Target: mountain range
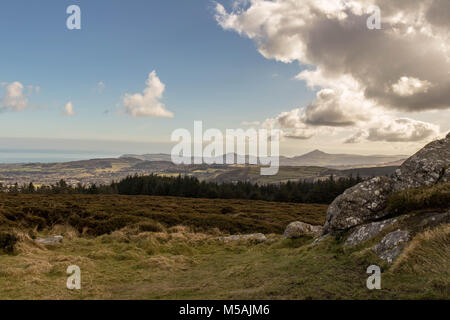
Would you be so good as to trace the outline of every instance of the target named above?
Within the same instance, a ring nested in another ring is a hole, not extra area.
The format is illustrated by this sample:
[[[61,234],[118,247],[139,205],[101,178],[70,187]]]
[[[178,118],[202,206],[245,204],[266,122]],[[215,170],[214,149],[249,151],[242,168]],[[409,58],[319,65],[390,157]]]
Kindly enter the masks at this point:
[[[331,154],[318,150],[313,151],[299,156],[290,157],[280,156],[280,166],[316,166],[334,168],[370,167],[385,166],[397,166],[402,164],[405,159],[409,157],[408,155],[368,155],[342,154]],[[159,154],[143,154],[143,155],[127,154],[120,157],[122,158],[132,158],[144,161],[167,161],[171,162],[171,155],[161,153]],[[246,156],[246,163],[248,163],[250,156]],[[216,158],[224,157],[222,155]],[[236,154],[234,156],[236,160]]]

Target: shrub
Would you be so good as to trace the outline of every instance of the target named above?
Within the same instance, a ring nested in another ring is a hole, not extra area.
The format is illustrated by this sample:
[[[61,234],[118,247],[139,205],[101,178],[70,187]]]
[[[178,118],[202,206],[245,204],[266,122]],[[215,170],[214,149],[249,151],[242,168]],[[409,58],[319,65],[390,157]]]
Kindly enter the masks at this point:
[[[227,207],[223,207],[221,210],[222,215],[223,214],[228,214],[236,212],[234,211],[236,210],[232,207],[228,206]]]
[[[162,232],[163,230],[163,229],[160,224],[154,221],[147,221],[140,224],[139,225],[139,231],[142,232]]]
[[[38,227],[39,230],[42,230],[47,224],[45,219],[41,217],[32,215],[27,215],[26,220],[26,224],[30,227]]]
[[[1,251],[8,254],[13,253],[15,244],[16,244],[18,240],[17,236],[11,233],[7,232],[0,232],[0,251]]]

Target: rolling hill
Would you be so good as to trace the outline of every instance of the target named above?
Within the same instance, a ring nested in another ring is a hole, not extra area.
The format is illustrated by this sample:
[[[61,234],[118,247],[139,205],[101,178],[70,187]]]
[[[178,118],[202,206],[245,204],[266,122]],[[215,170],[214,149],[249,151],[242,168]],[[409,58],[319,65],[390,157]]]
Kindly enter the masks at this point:
[[[410,156],[404,155],[367,155],[369,156],[350,154],[331,154],[318,150],[313,151],[299,156],[290,157],[280,156],[280,166],[316,166],[334,168],[345,168],[347,169],[359,167],[374,166],[388,166],[401,165],[404,160]],[[128,154],[121,157],[122,158],[133,158],[145,161],[171,161],[171,156],[168,154],[150,154],[138,155]],[[246,158],[246,163],[248,163],[249,155]]]

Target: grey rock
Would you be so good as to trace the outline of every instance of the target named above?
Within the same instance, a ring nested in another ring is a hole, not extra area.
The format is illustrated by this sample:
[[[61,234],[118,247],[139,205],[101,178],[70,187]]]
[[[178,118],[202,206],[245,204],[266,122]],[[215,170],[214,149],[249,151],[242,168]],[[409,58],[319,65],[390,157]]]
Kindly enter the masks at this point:
[[[388,226],[392,225],[398,220],[394,218],[378,222],[374,222],[367,224],[355,227],[354,229],[347,238],[344,244],[346,246],[354,246],[366,241],[372,238],[378,234],[384,229]]]
[[[446,182],[450,181],[450,133],[446,138],[432,142],[427,145],[411,157],[405,161],[395,174],[395,190],[401,190],[424,186],[430,186],[440,182]]]
[[[386,208],[389,195],[393,192],[421,186],[430,186],[438,183],[450,181],[450,133],[444,139],[432,142],[404,162],[396,172],[393,178],[383,177],[378,177],[361,183],[347,190],[341,195],[335,199],[328,209],[327,213],[326,222],[323,229],[323,235],[333,231],[346,230],[355,226],[369,223],[384,217],[389,214]]]
[[[400,229],[386,235],[377,245],[372,248],[373,251],[378,254],[379,257],[389,263],[391,263],[400,255],[409,239],[409,232],[405,230],[400,230]]]
[[[393,192],[393,181],[386,177],[377,177],[370,180],[366,181],[346,190],[343,194],[337,197],[329,207],[327,213],[326,222],[323,229],[323,233],[327,233],[333,231],[343,230],[375,220],[384,216],[387,214],[386,206],[388,197]]]
[[[232,242],[230,241],[250,240],[254,240],[257,242],[263,242],[267,241],[267,239],[264,234],[260,233],[253,233],[255,234],[239,235],[233,235],[224,237],[220,237],[219,240],[224,242],[225,243]]]
[[[450,209],[449,211],[442,213],[431,213],[425,214],[423,219],[422,220],[418,225],[419,228],[435,227],[445,223],[450,223]]]
[[[63,241],[64,237],[60,235],[56,235],[49,238],[45,238],[34,240],[38,243],[46,245],[55,245],[60,243]]]
[[[385,251],[379,253],[379,257],[384,260],[388,262],[388,263],[392,263],[402,252],[403,251],[402,248],[397,247],[393,247],[395,248],[385,250]]]
[[[322,227],[320,226],[316,226],[305,223],[303,222],[297,221],[291,223],[287,226],[283,235],[284,238],[288,238],[291,239],[300,237],[304,235],[313,236],[319,235],[322,231]]]

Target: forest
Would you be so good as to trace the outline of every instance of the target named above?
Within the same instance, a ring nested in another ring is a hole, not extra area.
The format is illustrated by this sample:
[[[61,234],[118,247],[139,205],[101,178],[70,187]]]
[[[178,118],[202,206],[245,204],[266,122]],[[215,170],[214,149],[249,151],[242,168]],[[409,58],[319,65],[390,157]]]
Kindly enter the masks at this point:
[[[12,193],[37,194],[105,194],[138,195],[167,196],[193,198],[222,199],[240,199],[284,202],[330,204],[335,198],[346,190],[362,181],[360,176],[335,179],[333,175],[324,180],[310,181],[292,181],[276,184],[260,184],[248,182],[222,183],[199,181],[196,177],[185,176],[169,177],[152,174],[145,176],[129,176],[117,182],[113,182],[109,185],[84,185],[70,186],[63,179],[54,185],[46,186],[36,186],[32,183],[21,186],[17,184],[8,188],[0,185],[0,191]]]

